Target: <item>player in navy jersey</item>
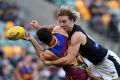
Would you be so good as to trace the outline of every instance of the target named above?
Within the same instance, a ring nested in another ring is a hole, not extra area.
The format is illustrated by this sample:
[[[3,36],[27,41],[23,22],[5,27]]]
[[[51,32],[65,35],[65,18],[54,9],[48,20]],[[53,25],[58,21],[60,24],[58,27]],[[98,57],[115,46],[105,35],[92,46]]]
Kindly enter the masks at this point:
[[[67,51],[68,54],[64,57],[58,59],[54,61],[45,61],[45,63],[49,65],[53,64],[56,65],[60,64],[65,65],[70,64],[72,60],[76,57],[77,53],[80,53],[83,57],[87,58],[90,62],[92,62],[94,66],[92,67],[95,71],[96,69],[96,73],[93,72],[93,73],[96,77],[96,79],[110,80],[117,79],[120,75],[120,60],[118,56],[113,52],[105,48],[96,42],[87,35],[80,26],[75,24],[76,19],[79,17],[79,13],[71,9],[71,8],[67,6],[63,6],[58,10],[57,19],[58,17],[60,27],[64,29],[69,35],[70,44]]]

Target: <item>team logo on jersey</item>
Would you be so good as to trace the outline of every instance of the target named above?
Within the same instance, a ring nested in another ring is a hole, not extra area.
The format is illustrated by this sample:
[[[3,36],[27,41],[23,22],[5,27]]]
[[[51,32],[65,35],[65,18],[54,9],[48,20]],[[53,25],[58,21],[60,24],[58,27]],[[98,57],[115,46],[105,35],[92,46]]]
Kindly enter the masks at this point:
[[[99,44],[95,43],[94,42],[94,46],[97,48],[99,48]]]

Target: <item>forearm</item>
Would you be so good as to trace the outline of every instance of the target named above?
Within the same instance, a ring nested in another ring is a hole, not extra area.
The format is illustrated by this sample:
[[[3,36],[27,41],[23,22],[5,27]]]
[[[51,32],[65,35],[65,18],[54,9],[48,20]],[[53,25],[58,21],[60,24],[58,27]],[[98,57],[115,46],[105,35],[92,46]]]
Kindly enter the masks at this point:
[[[37,30],[37,31],[42,28],[47,28],[47,26],[43,26],[37,25],[38,26],[34,28]]]
[[[35,29],[37,30],[37,31],[42,28],[48,28],[52,33],[53,28],[55,28],[55,26],[47,25],[42,26],[38,25],[37,26]]]
[[[47,28],[52,31],[55,26],[56,25],[48,25],[40,26],[38,22],[39,21],[34,20],[33,19],[31,23],[30,23],[33,28],[37,30],[39,30],[41,28]]]
[[[76,53],[77,53],[77,51],[72,51],[71,50],[67,52],[69,52],[68,55],[65,56],[66,56],[53,61],[50,61],[52,65],[56,65],[56,66],[58,65],[59,66],[59,65],[68,65],[71,64],[75,58],[77,54]],[[70,48],[68,50],[69,50]],[[70,51],[71,51],[71,52]]]
[[[43,54],[43,51],[41,47],[37,41],[33,38],[30,39],[30,40],[38,56],[41,57],[40,53],[41,54]]]
[[[70,58],[66,57],[61,57],[63,58],[56,59],[58,60],[50,61],[52,65],[61,66],[67,65],[71,64],[71,62]]]

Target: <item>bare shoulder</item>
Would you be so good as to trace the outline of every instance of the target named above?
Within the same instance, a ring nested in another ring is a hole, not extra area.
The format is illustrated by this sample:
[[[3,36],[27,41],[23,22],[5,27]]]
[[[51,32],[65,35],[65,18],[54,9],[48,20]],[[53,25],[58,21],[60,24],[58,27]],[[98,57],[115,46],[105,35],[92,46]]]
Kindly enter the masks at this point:
[[[86,35],[81,32],[76,32],[70,37],[73,38],[80,39],[84,37],[86,37],[84,36]]]
[[[78,42],[78,40],[81,44],[85,44],[86,42],[86,35],[81,32],[75,32],[71,37],[71,41]]]
[[[63,30],[60,26],[54,26],[56,27],[52,30],[54,31],[58,31]]]
[[[66,31],[59,26],[56,26],[52,31],[53,35],[55,33],[60,33],[68,37],[68,35]]]

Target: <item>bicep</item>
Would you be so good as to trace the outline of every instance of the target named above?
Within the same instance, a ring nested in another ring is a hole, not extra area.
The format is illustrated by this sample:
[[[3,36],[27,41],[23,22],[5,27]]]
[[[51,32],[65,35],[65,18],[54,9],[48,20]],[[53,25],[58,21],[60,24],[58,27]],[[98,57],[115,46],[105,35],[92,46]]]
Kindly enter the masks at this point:
[[[71,38],[69,47],[67,51],[69,57],[75,58],[77,55],[78,54],[81,43],[80,38],[78,35],[79,34],[74,34]]]

